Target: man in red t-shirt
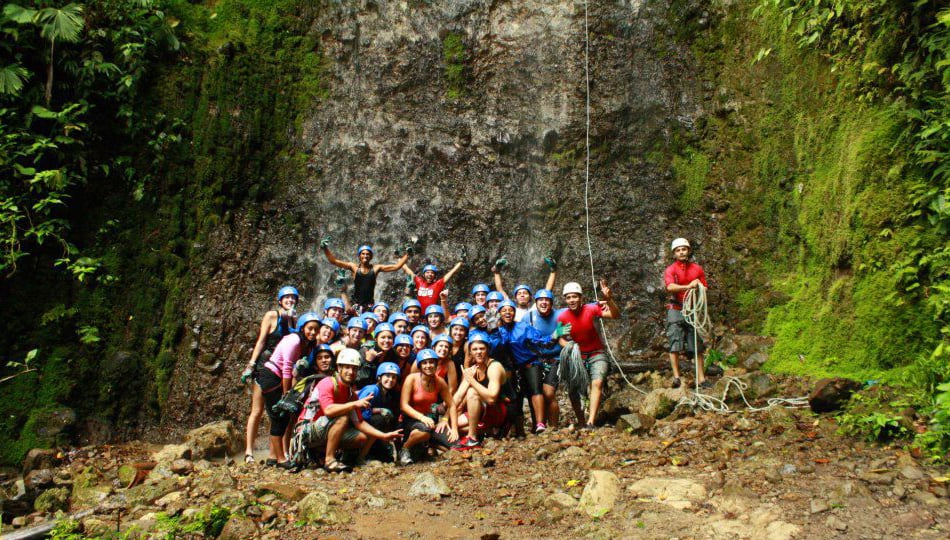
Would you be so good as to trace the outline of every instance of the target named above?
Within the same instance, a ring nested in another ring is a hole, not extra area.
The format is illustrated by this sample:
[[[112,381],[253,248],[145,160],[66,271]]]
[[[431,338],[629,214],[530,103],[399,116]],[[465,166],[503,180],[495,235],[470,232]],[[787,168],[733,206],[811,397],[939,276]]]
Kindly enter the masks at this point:
[[[417,299],[421,305],[421,312],[425,313],[426,308],[432,305],[438,305],[440,301],[440,294],[445,289],[446,285],[462,266],[462,262],[460,261],[440,279],[436,279],[439,272],[438,266],[431,264],[427,264],[422,268],[421,276],[412,271],[406,264],[401,268],[412,278],[415,286]]]
[[[679,359],[681,354],[691,355],[695,357],[695,371],[698,384],[705,389],[712,385],[705,378],[702,351],[703,344],[695,337],[695,329],[685,321],[681,311],[684,299],[688,291],[694,290],[700,286],[707,287],[706,277],[703,268],[698,264],[690,261],[691,253],[691,246],[685,238],[676,238],[671,245],[674,262],[666,268],[664,275],[665,288],[671,294],[667,307],[667,318],[666,325],[671,366],[673,371],[672,388],[680,387]],[[694,351],[697,344],[700,351]]]
[[[359,400],[353,387],[361,364],[359,352],[353,349],[343,349],[336,359],[337,373],[318,382],[308,398],[299,420],[310,420],[302,429],[307,430],[303,435],[306,446],[313,449],[325,447],[325,456],[324,467],[328,472],[343,472],[350,468],[336,459],[336,451],[341,448],[359,448],[357,465],[362,464],[375,440],[391,442],[402,437],[402,429],[384,433],[362,420],[361,410],[371,407],[372,394]],[[316,404],[311,402],[319,400],[319,408],[315,408]]]
[[[570,337],[572,341],[578,345],[582,357],[584,358],[590,381],[589,393],[590,407],[584,429],[593,429],[595,419],[601,402],[604,381],[608,372],[609,366],[606,354],[595,324],[596,318],[616,319],[619,315],[619,309],[614,300],[606,281],[602,279],[600,283],[601,289],[601,302],[584,304],[581,285],[575,282],[566,283],[563,289],[563,295],[567,308],[561,312],[557,319],[560,324],[571,325]],[[583,423],[583,412],[579,394],[569,394],[574,411],[579,423]],[[567,339],[561,337],[562,348],[570,345]]]

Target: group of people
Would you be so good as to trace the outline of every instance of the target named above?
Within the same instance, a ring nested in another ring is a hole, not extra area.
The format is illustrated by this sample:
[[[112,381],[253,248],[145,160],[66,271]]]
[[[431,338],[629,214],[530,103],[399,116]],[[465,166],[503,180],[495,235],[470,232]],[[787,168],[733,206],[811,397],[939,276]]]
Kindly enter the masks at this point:
[[[326,299],[320,312],[295,313],[300,293],[292,286],[281,287],[276,296],[277,307],[265,314],[255,346],[241,378],[244,383],[252,382],[252,409],[247,424],[245,462],[253,462],[254,440],[264,413],[271,420],[268,464],[291,470],[313,460],[331,472],[343,472],[372,458],[406,465],[441,451],[478,449],[485,435],[526,435],[525,402],[536,434],[559,425],[558,387],[563,381],[580,428],[593,430],[610,365],[595,322],[619,317],[619,310],[607,282],[601,279],[599,301],[585,304],[583,287],[577,282],[564,283],[560,295],[565,307],[555,308],[556,261],[548,255],[544,261],[550,271],[544,287],[536,290],[523,283],[506,292],[501,274],[508,261],[500,258],[492,267],[493,287],[480,282],[471,288],[471,299],[449,306],[446,286],[464,263],[460,261],[443,274],[435,264],[425,264],[418,274],[407,266],[412,247],[395,252],[401,258],[393,264],[373,264],[374,250],[369,244],[358,247],[356,262],[341,260],[332,253],[328,237],[319,244],[328,261],[342,270],[340,297]],[[675,385],[679,385],[678,359],[696,341],[678,311],[687,292],[707,283],[701,266],[690,261],[689,243],[680,237],[672,245],[675,260],[664,276],[671,296],[666,320]],[[401,270],[407,274],[407,297],[396,310],[374,298],[378,274]],[[353,299],[349,299],[347,272],[352,275]],[[696,354],[697,377],[702,377],[701,359]],[[581,396],[589,398],[585,415]]]

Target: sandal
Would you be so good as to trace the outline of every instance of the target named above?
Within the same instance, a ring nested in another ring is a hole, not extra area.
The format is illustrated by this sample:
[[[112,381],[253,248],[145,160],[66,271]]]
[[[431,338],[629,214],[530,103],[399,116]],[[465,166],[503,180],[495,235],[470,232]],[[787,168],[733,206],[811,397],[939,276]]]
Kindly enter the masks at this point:
[[[251,464],[255,463],[255,459],[253,455],[251,454],[245,454],[244,459],[245,464]]]
[[[337,460],[333,460],[325,465],[324,468],[328,473],[340,473],[347,472],[351,469],[347,465]]]

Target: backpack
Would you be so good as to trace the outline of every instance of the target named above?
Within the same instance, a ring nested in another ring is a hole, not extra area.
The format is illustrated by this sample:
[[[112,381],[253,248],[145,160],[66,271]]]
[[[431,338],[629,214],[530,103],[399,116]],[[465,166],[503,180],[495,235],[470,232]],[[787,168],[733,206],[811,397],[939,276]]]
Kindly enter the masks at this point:
[[[282,396],[280,400],[271,408],[274,414],[280,417],[289,416],[293,417],[299,414],[303,407],[306,399],[310,393],[314,385],[326,376],[322,374],[314,374],[306,377],[297,382],[292,389]]]

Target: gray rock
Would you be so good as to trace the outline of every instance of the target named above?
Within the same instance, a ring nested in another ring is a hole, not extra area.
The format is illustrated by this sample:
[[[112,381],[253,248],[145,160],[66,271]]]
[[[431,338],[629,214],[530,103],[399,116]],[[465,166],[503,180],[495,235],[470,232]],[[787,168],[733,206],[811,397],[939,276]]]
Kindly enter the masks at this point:
[[[909,480],[919,480],[925,478],[926,474],[920,468],[911,465],[907,465],[900,469],[900,475],[905,478]]]
[[[648,433],[655,423],[655,419],[651,416],[648,416],[640,413],[624,414],[617,420],[616,425],[617,429],[631,434],[640,435]]]
[[[180,475],[186,475],[192,472],[194,467],[192,461],[185,459],[177,459],[172,462],[170,466],[170,470],[174,473]]]
[[[350,516],[343,511],[332,504],[328,496],[321,492],[316,491],[309,494],[297,503],[298,514],[298,518],[307,523],[319,525],[338,525],[350,522]]]
[[[445,481],[430,472],[424,472],[417,475],[408,493],[409,497],[423,497],[432,500],[436,500],[451,495],[451,491]]]
[[[578,506],[578,501],[572,496],[563,492],[556,492],[544,498],[544,507],[552,509],[569,510]]]
[[[239,452],[242,448],[241,435],[230,420],[225,420],[207,424],[191,431],[185,436],[185,443],[193,448],[193,459],[223,457]]]
[[[32,471],[36,469],[52,469],[60,465],[63,461],[56,449],[50,449],[34,448],[29,451],[24,459],[22,466],[22,473],[25,477]]]
[[[639,412],[644,415],[659,419],[664,418],[670,414],[674,409],[677,403],[681,398],[686,396],[686,389],[682,388],[676,389],[658,388],[653,390],[643,397],[640,407]]]
[[[34,503],[34,507],[36,511],[46,513],[54,513],[58,511],[64,511],[68,510],[68,502],[70,490],[66,488],[60,487],[47,490],[41,493],[36,499]]]
[[[603,423],[612,423],[616,421],[624,415],[638,411],[644,395],[631,389],[624,389],[609,396],[603,403],[600,412],[598,416],[598,420]]]
[[[937,496],[927,491],[919,491],[909,495],[908,498],[924,506],[939,506],[943,504]]]
[[[894,519],[894,523],[903,528],[908,529],[915,529],[928,528],[935,523],[933,516],[928,512],[920,510],[906,512],[898,515]]]
[[[600,517],[612,511],[620,494],[620,483],[618,477],[613,473],[608,471],[592,470],[587,484],[584,489],[578,506],[580,510],[592,517]]]
[[[302,499],[307,495],[306,491],[294,485],[285,483],[272,482],[260,485],[256,490],[257,495],[260,496],[268,492],[273,493],[283,500],[290,501],[298,501]]]
[[[165,478],[153,483],[144,483],[129,489],[124,492],[125,498],[129,506],[132,507],[139,505],[149,505],[154,501],[176,490],[178,487],[177,480],[169,478]]]
[[[769,359],[769,354],[762,352],[755,352],[739,362],[741,366],[751,371],[758,371]]]
[[[810,514],[816,514],[828,511],[830,508],[828,504],[823,501],[819,499],[813,499],[810,503]]]
[[[829,528],[839,531],[846,531],[848,528],[848,524],[843,521],[835,516],[830,516],[825,520],[825,525]]]
[[[41,490],[54,486],[54,472],[50,469],[38,469],[32,471],[24,477],[24,485],[27,492],[35,495]]]

